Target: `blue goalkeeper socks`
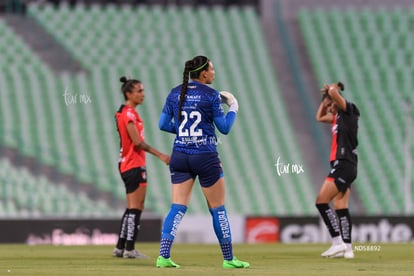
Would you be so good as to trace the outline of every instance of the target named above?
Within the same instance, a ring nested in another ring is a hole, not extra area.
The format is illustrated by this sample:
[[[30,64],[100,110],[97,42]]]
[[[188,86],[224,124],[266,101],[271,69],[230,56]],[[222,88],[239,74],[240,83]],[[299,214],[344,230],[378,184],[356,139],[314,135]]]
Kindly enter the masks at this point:
[[[186,212],[187,208],[185,205],[176,204],[172,204],[169,212],[165,218],[163,225],[161,238],[160,249],[160,256],[166,258],[170,258],[170,253],[172,244],[176,235],[178,226]]]
[[[224,260],[233,260],[232,243],[230,225],[227,216],[226,210],[224,205],[218,207],[209,209],[213,219],[213,224],[214,230],[220,244]]]

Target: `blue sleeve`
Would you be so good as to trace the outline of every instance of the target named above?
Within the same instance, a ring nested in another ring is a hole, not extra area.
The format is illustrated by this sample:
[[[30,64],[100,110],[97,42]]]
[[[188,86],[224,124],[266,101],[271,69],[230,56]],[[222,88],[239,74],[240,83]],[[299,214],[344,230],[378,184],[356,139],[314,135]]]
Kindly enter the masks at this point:
[[[163,112],[162,111],[159,121],[159,128],[164,131],[171,133],[176,134],[176,130],[172,121],[172,116]]]
[[[217,91],[215,91],[215,93],[212,98],[212,104],[213,114],[213,118],[220,117],[224,117],[225,113],[221,103],[221,98],[220,100],[219,92]]]
[[[236,117],[236,112],[232,111],[228,112],[225,116],[214,117],[214,122],[218,130],[223,134],[228,134],[230,131],[235,121]]]

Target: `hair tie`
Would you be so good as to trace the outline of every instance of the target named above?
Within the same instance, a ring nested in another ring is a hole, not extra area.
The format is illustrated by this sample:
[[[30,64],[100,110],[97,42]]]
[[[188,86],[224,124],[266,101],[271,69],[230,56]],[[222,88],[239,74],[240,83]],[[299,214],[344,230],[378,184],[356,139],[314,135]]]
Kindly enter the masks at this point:
[[[190,73],[195,72],[203,68],[209,61],[208,59],[204,64],[200,66],[195,69],[189,71]]]

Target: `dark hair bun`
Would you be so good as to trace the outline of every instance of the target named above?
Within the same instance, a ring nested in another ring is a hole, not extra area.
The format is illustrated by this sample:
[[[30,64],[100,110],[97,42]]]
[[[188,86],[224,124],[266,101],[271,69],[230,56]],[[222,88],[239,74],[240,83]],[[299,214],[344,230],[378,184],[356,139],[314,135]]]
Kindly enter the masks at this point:
[[[342,91],[346,90],[345,89],[345,87],[343,83],[342,82],[338,82],[337,86],[338,84],[338,86],[341,90]]]
[[[129,80],[124,76],[123,75],[120,79],[120,82],[125,83]]]
[[[185,67],[188,71],[189,70],[193,69],[194,65],[193,60],[189,60],[185,62]]]

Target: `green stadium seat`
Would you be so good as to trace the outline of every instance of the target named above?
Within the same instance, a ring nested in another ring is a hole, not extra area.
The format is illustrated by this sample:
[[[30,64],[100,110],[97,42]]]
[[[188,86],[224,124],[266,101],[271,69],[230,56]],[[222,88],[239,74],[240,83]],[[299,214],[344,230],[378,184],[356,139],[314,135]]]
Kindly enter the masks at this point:
[[[18,217],[49,216],[55,216],[64,217],[72,215],[77,217],[92,216],[101,217],[114,215],[122,211],[116,208],[110,208],[107,203],[101,200],[95,201],[90,199],[82,193],[76,194],[71,191],[62,183],[57,184],[51,182],[46,178],[42,176],[34,176],[25,168],[16,168],[6,159],[0,158],[0,202],[0,217]],[[77,203],[79,196],[81,199],[81,206],[86,208],[80,208]],[[94,209],[93,212],[86,212],[85,209],[91,210]]]
[[[37,20],[49,32],[88,70],[88,74],[56,76],[25,47],[17,48],[23,58],[16,61],[17,65],[34,61],[33,70],[23,70],[25,82],[22,88],[32,81],[37,99],[27,98],[37,104],[28,110],[32,115],[23,122],[28,125],[32,124],[31,118],[43,117],[44,121],[35,129],[27,128],[34,140],[24,138],[26,129],[15,127],[13,137],[24,144],[24,155],[37,157],[43,163],[56,166],[60,172],[75,176],[81,183],[90,183],[100,190],[111,193],[120,199],[124,199],[124,190],[116,165],[119,143],[113,119],[114,112],[123,101],[119,88],[118,78],[122,75],[136,76],[144,82],[148,94],[145,104],[138,109],[146,122],[146,137],[150,143],[166,152],[170,151],[173,137],[157,130],[157,120],[166,95],[172,86],[181,82],[181,71],[185,60],[201,52],[211,57],[220,75],[214,86],[235,92],[244,109],[230,136],[220,136],[223,142],[219,147],[225,169],[228,192],[232,195],[227,203],[234,214],[291,215],[315,214],[315,210],[309,208],[313,203],[315,192],[308,173],[278,177],[274,164],[279,156],[287,162],[299,162],[303,159],[298,149],[294,131],[290,125],[274,73],[258,16],[252,8],[206,8],[194,9],[189,7],[168,9],[142,6],[136,7],[124,6],[120,8],[110,5],[88,7],[78,4],[73,8],[66,5],[55,8],[49,5],[28,4],[28,14]],[[155,212],[164,213],[168,208],[170,200],[169,170],[154,157],[148,156],[148,178],[150,183],[146,208]],[[32,203],[38,202],[40,206],[34,209],[49,215],[56,215],[55,210],[75,215],[79,208],[68,206],[67,201],[58,202],[34,197]],[[76,94],[89,93],[93,102],[89,105],[66,105],[62,95],[67,88]],[[208,213],[200,188],[195,190],[189,213]],[[324,57],[326,48],[333,57],[332,45],[327,45],[322,50],[313,48],[314,53]],[[322,74],[328,74],[339,60],[333,59],[333,63],[319,69]],[[255,151],[246,153],[245,144],[256,145]],[[93,203],[88,202],[83,205],[93,213]],[[15,79],[9,87],[20,88]],[[260,138],[261,143],[256,143],[258,133],[264,134]],[[17,40],[14,34],[10,33],[10,41]],[[15,121],[23,120],[17,113]],[[325,26],[319,23],[318,28],[325,30]],[[256,102],[257,95],[265,100]],[[109,210],[103,201],[102,209]],[[16,126],[8,122],[8,128]],[[218,31],[211,34],[211,28]]]

